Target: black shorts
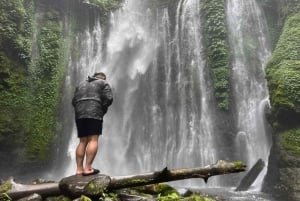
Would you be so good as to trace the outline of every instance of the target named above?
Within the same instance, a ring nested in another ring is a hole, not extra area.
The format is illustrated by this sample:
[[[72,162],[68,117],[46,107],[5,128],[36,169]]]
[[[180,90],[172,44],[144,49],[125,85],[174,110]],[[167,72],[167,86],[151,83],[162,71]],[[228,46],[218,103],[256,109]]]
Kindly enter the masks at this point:
[[[76,122],[77,130],[77,134],[79,138],[81,137],[85,137],[91,135],[101,135],[102,133],[103,120],[94,119],[88,118],[84,118],[80,119],[77,119]]]

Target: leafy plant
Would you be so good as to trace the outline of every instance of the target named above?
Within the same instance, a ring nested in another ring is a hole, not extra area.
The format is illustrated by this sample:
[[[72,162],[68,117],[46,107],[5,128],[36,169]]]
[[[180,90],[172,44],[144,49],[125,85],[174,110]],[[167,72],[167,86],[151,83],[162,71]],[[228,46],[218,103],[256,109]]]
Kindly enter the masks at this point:
[[[225,16],[224,1],[220,0],[205,0],[202,4],[202,10],[206,19],[205,27],[206,45],[207,46],[208,62],[209,65],[212,69],[212,75],[215,92],[215,96],[218,103],[218,107],[223,110],[229,110],[230,100],[229,73],[229,48],[227,40],[227,31],[225,21]]]

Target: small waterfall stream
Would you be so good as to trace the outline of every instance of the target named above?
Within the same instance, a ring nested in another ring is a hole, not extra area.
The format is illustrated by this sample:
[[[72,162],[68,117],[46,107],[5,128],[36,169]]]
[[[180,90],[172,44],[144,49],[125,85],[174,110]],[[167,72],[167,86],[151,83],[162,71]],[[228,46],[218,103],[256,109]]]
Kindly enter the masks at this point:
[[[271,53],[267,38],[267,30],[266,21],[262,12],[258,6],[255,0],[229,0],[227,6],[227,11],[230,42],[233,53],[232,70],[232,82],[234,92],[234,96],[236,108],[236,116],[237,132],[236,143],[237,149],[241,154],[240,158],[251,168],[259,158],[263,159],[267,167],[269,154],[271,145],[271,140],[265,127],[266,122],[263,120],[266,105],[268,108],[268,91],[265,76],[264,67]],[[260,188],[263,178],[266,173],[266,167],[256,183],[257,187]]]
[[[111,20],[110,29],[105,48],[100,23],[77,36],[76,44],[81,53],[76,60],[70,59],[66,83],[65,94],[72,95],[70,84],[75,85],[84,80],[95,71],[104,71],[113,88],[114,96],[114,102],[104,119],[104,126],[103,135],[100,139],[100,147],[94,166],[101,169],[103,173],[113,175],[123,175],[163,169],[164,167],[175,168],[202,166],[214,163],[219,159],[219,152],[216,138],[222,138],[217,117],[218,112],[216,107],[210,75],[210,70],[206,62],[204,51],[200,5],[201,1],[197,0],[179,0],[175,14],[171,16],[169,8],[160,8],[154,11],[147,8],[144,1],[129,0],[124,3],[122,8],[111,14]],[[264,111],[268,101],[268,94],[265,81],[263,68],[270,54],[265,35],[266,31],[263,16],[254,0],[237,1],[233,0],[228,0],[227,7],[227,12],[231,46],[233,53],[232,75],[236,122],[232,122],[232,126],[237,128],[235,151],[243,153],[240,157],[250,166],[254,164],[258,158],[262,158],[267,164],[271,140],[267,136],[264,126]],[[74,174],[75,169],[75,161],[74,157],[77,140],[74,122],[67,125],[71,137],[68,149],[69,159],[68,167],[62,175]],[[191,186],[203,186],[204,182],[200,180],[194,180],[184,184]],[[219,178],[212,178],[207,186],[219,186]],[[69,110],[62,118],[71,118]],[[228,159],[232,158],[233,153],[228,153]]]

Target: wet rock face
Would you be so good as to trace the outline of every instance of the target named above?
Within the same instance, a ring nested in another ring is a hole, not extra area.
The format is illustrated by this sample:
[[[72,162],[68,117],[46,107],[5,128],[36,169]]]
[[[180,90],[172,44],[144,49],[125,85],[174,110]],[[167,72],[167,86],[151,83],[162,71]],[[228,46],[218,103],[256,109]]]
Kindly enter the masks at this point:
[[[271,156],[269,160],[269,166],[268,173],[265,180],[265,184],[263,190],[264,191],[269,193],[279,200],[283,200],[296,201],[300,200],[300,159],[298,156],[294,155],[282,147],[282,140],[280,134],[275,134],[278,135],[274,138],[277,141],[275,142],[271,152]]]
[[[280,180],[279,183],[280,187],[279,190],[284,194],[290,197],[290,200],[296,200],[294,201],[300,200],[300,158],[290,153],[282,147],[281,147],[279,155],[280,157],[279,172],[279,176]]]
[[[284,191],[284,194],[288,195],[290,197],[290,201],[291,200],[297,201],[300,200],[300,167],[294,168],[284,168],[280,169],[280,175],[281,181],[283,185],[281,185],[282,189],[279,189]]]

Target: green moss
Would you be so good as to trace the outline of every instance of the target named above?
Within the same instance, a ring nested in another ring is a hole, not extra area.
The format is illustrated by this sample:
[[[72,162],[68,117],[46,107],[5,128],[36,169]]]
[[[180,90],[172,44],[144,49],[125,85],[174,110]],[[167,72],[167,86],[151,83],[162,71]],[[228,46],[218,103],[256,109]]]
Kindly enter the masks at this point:
[[[205,34],[207,50],[208,58],[208,63],[212,70],[212,75],[213,83],[215,91],[215,95],[219,108],[223,110],[229,110],[230,101],[229,70],[229,47],[227,39],[227,32],[225,20],[225,4],[223,0],[204,0],[202,3],[202,10],[206,19],[205,20]]]
[[[81,201],[91,201],[93,200],[88,197],[83,195],[81,197]]]
[[[45,160],[50,157],[49,149],[55,138],[58,106],[60,99],[60,91],[64,75],[64,70],[65,66],[64,59],[64,44],[62,32],[62,28],[58,12],[49,8],[49,11],[40,16],[39,23],[41,26],[35,28],[38,30],[37,39],[37,57],[33,58],[29,72],[28,82],[28,92],[27,96],[30,101],[26,117],[27,120],[26,125],[26,151],[27,155],[30,159]]]
[[[237,161],[233,162],[233,163],[236,169],[244,169],[245,168],[245,164],[244,166],[243,162],[239,161]]]
[[[31,51],[32,17],[33,15],[33,2],[28,0],[24,1],[19,0],[13,1],[7,1],[5,0],[0,2],[0,48],[1,46],[0,55],[0,112],[1,110],[0,119],[0,146],[2,150],[13,150],[22,149],[24,143],[25,133],[25,123],[24,125],[26,110],[26,104],[27,100],[25,95],[26,85],[27,67],[30,61]],[[8,153],[13,153],[12,151]]]
[[[0,196],[0,200],[3,201],[12,201],[12,199],[5,193],[1,193]]]
[[[267,65],[266,74],[267,72],[268,85],[270,93],[270,97],[272,108],[272,112],[275,117],[275,121],[282,125],[286,125],[295,124],[299,123],[300,119],[300,51],[299,53],[300,45],[300,27],[298,26],[300,23],[300,14],[297,14],[290,17],[285,24],[283,32],[281,36],[274,52],[271,59]]]
[[[162,201],[176,201],[180,199],[180,195],[178,193],[174,192],[173,193],[169,193],[169,194],[163,196],[159,196],[157,199],[157,200]]]
[[[54,198],[51,197],[47,198],[47,199],[55,201],[71,201],[71,199],[65,196],[61,195],[62,196],[52,197]]]
[[[96,195],[100,195],[106,192],[107,190],[107,183],[102,181],[103,180],[99,180],[98,179],[94,180],[87,185],[84,190],[84,194],[86,195],[90,195],[94,196]]]
[[[293,154],[297,156],[300,156],[300,130],[299,128],[297,129],[293,129],[284,131],[282,135],[283,135],[283,147],[288,151]]]
[[[89,0],[90,3],[98,6],[104,9],[105,10],[109,11],[110,10],[118,8],[123,1],[124,0]]]
[[[12,184],[10,183],[5,183],[1,185],[0,188],[0,193],[4,193],[8,191],[12,188]]]
[[[101,11],[101,21],[106,24],[108,21],[110,14],[111,11],[116,9],[120,7],[123,0],[88,0],[88,2],[92,5],[97,6]]]

